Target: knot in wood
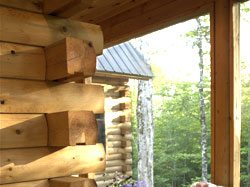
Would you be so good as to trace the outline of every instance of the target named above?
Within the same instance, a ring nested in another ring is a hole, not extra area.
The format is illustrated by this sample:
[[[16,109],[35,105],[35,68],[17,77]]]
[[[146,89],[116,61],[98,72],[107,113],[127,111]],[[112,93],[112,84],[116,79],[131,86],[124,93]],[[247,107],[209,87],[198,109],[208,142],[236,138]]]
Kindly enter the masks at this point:
[[[62,29],[62,31],[66,33],[68,30],[66,26],[63,26]]]
[[[93,46],[92,42],[89,42],[88,45],[89,47],[93,47]]]
[[[18,128],[15,132],[17,133],[15,134],[19,134],[17,135],[21,134],[21,130],[19,129]]]

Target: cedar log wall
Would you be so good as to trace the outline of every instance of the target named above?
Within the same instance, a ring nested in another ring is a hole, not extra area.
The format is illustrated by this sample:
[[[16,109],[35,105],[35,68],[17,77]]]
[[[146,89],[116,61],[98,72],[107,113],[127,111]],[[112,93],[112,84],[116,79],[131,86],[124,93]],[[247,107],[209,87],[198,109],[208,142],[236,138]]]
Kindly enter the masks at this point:
[[[0,83],[1,87],[0,94],[0,157],[0,187],[67,187],[71,186],[78,187],[96,187],[96,182],[91,179],[80,177],[72,177],[72,175],[84,174],[105,171],[105,151],[102,144],[97,144],[97,123],[94,115],[104,113],[104,92],[102,86],[84,84],[84,79],[91,76],[95,73],[96,61],[96,54],[102,53],[103,37],[99,26],[29,12],[0,6],[0,16],[1,20],[0,29]]]
[[[114,181],[115,176],[120,175],[132,176],[132,147],[131,118],[131,106],[130,91],[127,85],[128,79],[121,78],[95,77],[91,80],[96,84],[100,84],[104,86],[105,100],[105,113],[104,117],[102,121],[99,125],[105,125],[106,145],[106,167],[105,172],[100,172],[95,174],[94,178],[97,182],[98,187],[105,187]]]

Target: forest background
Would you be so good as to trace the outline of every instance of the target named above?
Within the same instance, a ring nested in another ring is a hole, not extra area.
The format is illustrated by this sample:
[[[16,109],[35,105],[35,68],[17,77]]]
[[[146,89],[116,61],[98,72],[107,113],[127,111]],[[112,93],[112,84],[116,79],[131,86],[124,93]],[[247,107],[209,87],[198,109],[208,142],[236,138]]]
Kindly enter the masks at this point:
[[[206,15],[144,36],[131,41],[136,48],[142,51],[144,57],[151,66],[154,74],[153,83],[153,102],[154,124],[154,187],[182,187],[189,186],[192,182],[202,180],[210,180],[210,169],[211,142],[210,137],[211,133],[210,116],[210,84],[211,80],[210,75],[210,61],[209,16]],[[250,21],[250,1],[241,5],[241,68],[242,90],[242,117],[241,121],[242,125],[241,146],[241,186],[246,187],[250,186],[250,58],[247,45],[249,45]],[[137,152],[138,148],[137,143],[137,125],[136,121],[137,81],[132,81],[131,85],[132,91],[132,98],[133,117],[132,121],[134,138],[133,143],[133,177],[137,179]]]

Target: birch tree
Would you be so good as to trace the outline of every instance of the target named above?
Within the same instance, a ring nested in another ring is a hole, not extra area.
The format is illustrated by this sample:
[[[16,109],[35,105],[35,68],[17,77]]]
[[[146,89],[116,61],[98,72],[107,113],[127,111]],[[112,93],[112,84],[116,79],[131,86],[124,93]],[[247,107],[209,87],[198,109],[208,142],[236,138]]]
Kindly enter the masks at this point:
[[[149,187],[153,187],[154,185],[153,174],[153,148],[154,130],[153,123],[152,100],[152,82],[151,80],[147,81],[143,80],[140,80],[138,84],[138,89],[137,110],[137,114],[138,136],[138,178],[139,180],[143,180],[146,182],[146,186]]]
[[[205,86],[204,81],[205,81],[204,68],[204,55],[208,53],[207,52],[205,48],[205,45],[209,43],[209,31],[208,20],[208,16],[204,16],[196,18],[197,26],[197,28],[193,31],[190,32],[186,35],[194,39],[193,42],[193,47],[198,49],[199,63],[199,80],[198,84],[199,94],[199,117],[201,128],[201,138],[200,142],[201,146],[201,157],[202,161],[201,166],[201,177],[202,181],[207,181],[208,176],[207,167],[208,169],[207,152],[207,134],[206,111],[205,101],[204,90]]]

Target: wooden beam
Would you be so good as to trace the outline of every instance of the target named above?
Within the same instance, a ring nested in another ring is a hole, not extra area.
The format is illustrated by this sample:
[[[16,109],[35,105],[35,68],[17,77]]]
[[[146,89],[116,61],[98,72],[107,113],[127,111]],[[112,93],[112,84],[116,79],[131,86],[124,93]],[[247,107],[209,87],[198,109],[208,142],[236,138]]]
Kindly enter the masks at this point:
[[[0,147],[5,149],[8,148],[23,148],[30,147],[53,146],[65,146],[81,144],[92,145],[97,143],[97,126],[95,116],[92,111],[71,111],[69,112],[63,112],[46,114],[46,119],[44,114],[0,114]]]
[[[240,118],[241,120],[240,111],[241,104],[240,95],[240,76],[239,45],[239,4],[234,2],[233,0],[216,0],[211,13],[211,22],[212,66],[212,102],[211,106],[212,116],[212,153],[211,157],[212,171],[212,180],[215,184],[224,186],[233,187],[240,186]]]
[[[86,42],[80,39],[72,38],[73,37],[68,37],[46,47],[45,53],[43,47],[38,47],[2,42],[0,42],[0,77],[11,78],[38,80],[45,80],[45,74],[46,76],[46,80],[81,78],[82,79],[94,75],[96,67],[96,54],[91,42]]]
[[[47,138],[48,140],[47,131],[47,125],[45,116],[42,114],[0,114],[0,145],[1,149],[9,148],[32,147],[47,146]]]
[[[144,3],[150,0],[138,0],[134,1],[128,0],[110,0],[106,1],[100,0],[96,0],[89,4],[89,8],[84,8],[76,14],[70,17],[72,18],[80,21],[98,24],[103,21],[112,17],[114,17],[122,12],[126,11]]]
[[[53,44],[48,46],[45,48],[46,60],[46,79],[51,80],[62,79],[68,77],[79,76],[82,78],[93,76],[95,72],[96,68],[96,54],[91,42],[86,42],[80,39],[69,37],[66,38],[61,40]]]
[[[108,167],[105,169],[105,173],[110,173],[119,172],[123,172],[123,167],[121,166],[115,166],[113,167]]]
[[[97,187],[95,181],[91,179],[89,179],[78,177],[60,177],[62,178],[58,178],[50,179],[49,181],[50,187]]]
[[[95,180],[98,181],[106,181],[111,179],[115,179],[118,175],[123,175],[123,173],[121,172],[114,172],[116,173],[111,173],[99,174],[95,176]]]
[[[107,137],[107,140],[112,141],[123,141],[132,140],[132,135],[130,134],[126,134],[128,135],[107,135],[106,139]]]
[[[38,160],[47,155],[60,149],[61,148],[53,149],[55,148],[43,147],[37,147],[33,148],[27,148],[9,149],[0,149],[1,156],[0,165],[1,168],[7,165],[9,165],[13,163],[16,165],[24,165],[33,161]]]
[[[46,14],[50,14],[54,13],[59,10],[65,7],[66,6],[67,6],[71,3],[75,1],[73,0],[57,0],[51,1],[47,0],[43,0],[43,13]]]
[[[64,146],[81,144],[92,145],[97,143],[97,125],[94,113],[90,111],[70,111],[68,112],[62,112],[56,113],[46,114],[47,124],[48,122],[49,136],[49,146]]]
[[[107,154],[116,154],[120,153],[124,154],[128,153],[132,153],[132,147],[128,147],[124,148],[108,148],[107,150]]]
[[[97,54],[101,54],[103,49],[103,37],[102,32],[100,26],[95,25],[76,21],[65,19],[61,19],[57,17],[50,16],[46,16],[39,14],[13,9],[4,7],[0,7],[0,16],[1,20],[0,25],[0,39],[1,41],[17,43],[26,44],[45,47],[58,41],[68,36],[69,36],[92,42],[93,45]]]
[[[38,181],[23,182],[19,183],[6,184],[0,185],[2,187],[52,187],[49,184],[48,180],[40,180]]]
[[[84,182],[84,187],[97,187],[97,184],[95,180],[93,179],[85,179]]]
[[[86,85],[74,83],[75,84],[70,83],[62,84],[51,82],[35,81],[21,80],[9,79],[5,79],[1,78],[0,83],[1,87],[0,98],[2,102],[0,106],[0,113],[48,113],[65,111],[76,110],[85,110],[92,111],[95,113],[103,113],[104,103],[104,95],[102,86],[90,85]]]
[[[125,122],[127,123],[121,123],[113,124],[105,127],[109,129],[117,128],[121,128],[121,130],[131,130],[131,123],[129,122]]]
[[[17,160],[26,160],[30,157],[25,156],[25,150],[20,149],[0,150],[1,154],[1,162],[7,160],[12,163],[2,166],[0,169],[0,183],[2,184],[19,182],[58,177],[67,176],[76,174],[94,172],[102,172],[105,168],[105,152],[102,144],[96,144],[98,145],[76,146],[72,146],[66,147],[55,152],[46,155],[45,156],[43,152],[38,159],[23,163],[19,165]],[[31,155],[33,156],[35,152],[34,147],[29,149]],[[19,154],[12,155],[13,151],[19,152]],[[14,161],[8,157],[15,157]],[[39,150],[36,150],[38,153],[39,155]],[[15,164],[15,158],[17,161]]]
[[[131,165],[132,163],[132,159],[128,159],[126,160],[118,160],[106,161],[106,167],[120,166],[127,165]]]
[[[103,77],[99,76],[94,76],[93,78],[92,76],[92,81],[93,83],[106,84],[115,86],[115,85],[119,86],[123,85],[128,82],[128,77],[124,78],[126,77],[120,78],[122,77],[117,78],[113,78],[106,76]]]
[[[207,12],[207,8],[212,1],[214,0],[164,0],[166,1],[159,0],[155,0],[153,1],[149,1],[141,5],[123,12],[100,23],[102,27],[104,34],[105,41],[104,42],[106,47],[125,41],[134,37],[137,37],[157,30],[177,23],[183,21],[190,19],[199,15]]]
[[[59,17],[68,18],[75,16],[76,16],[85,10],[92,6],[94,0],[55,0],[57,1],[44,0],[43,5],[45,14],[51,14],[55,15]]]
[[[38,80],[45,80],[45,76],[46,64],[44,51],[42,47],[36,47],[24,45],[14,44],[12,43],[0,42],[0,77],[11,78],[29,79]]]
[[[42,13],[42,0],[21,0],[23,1],[17,0],[0,0],[0,5],[12,8],[20,9],[32,12],[41,13]]]

